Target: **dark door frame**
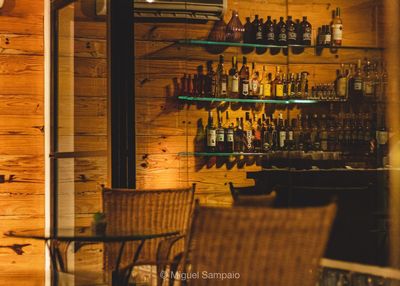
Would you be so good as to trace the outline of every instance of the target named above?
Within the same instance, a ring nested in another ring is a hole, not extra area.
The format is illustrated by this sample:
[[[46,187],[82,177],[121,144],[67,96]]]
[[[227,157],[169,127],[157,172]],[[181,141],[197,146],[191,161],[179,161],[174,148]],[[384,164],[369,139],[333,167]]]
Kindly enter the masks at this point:
[[[133,67],[134,63],[133,13],[133,0],[122,1],[118,0],[107,0],[107,45],[108,55],[107,59],[108,71],[108,135],[108,157],[110,173],[109,182],[113,188],[136,188],[136,165],[135,126],[134,73]],[[55,234],[57,227],[57,198],[57,158],[99,156],[99,152],[57,152],[57,114],[56,110],[58,94],[58,66],[57,57],[58,45],[57,41],[58,35],[58,11],[78,0],[51,0],[51,72],[50,126],[50,150],[51,206],[51,233]]]

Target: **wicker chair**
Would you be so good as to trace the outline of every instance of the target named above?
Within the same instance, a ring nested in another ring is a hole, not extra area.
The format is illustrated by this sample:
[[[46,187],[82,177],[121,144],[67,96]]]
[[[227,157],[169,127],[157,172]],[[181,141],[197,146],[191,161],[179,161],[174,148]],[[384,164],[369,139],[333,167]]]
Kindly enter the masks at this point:
[[[193,203],[195,184],[193,187],[188,189],[162,190],[151,190],[147,191],[143,190],[121,189],[103,189],[103,207],[107,222],[107,232],[120,231],[120,230],[138,232],[159,232],[180,231],[181,235],[167,239],[154,239],[146,241],[143,246],[139,257],[135,265],[157,265],[157,269],[158,273],[165,269],[166,265],[172,263],[169,257],[174,257],[183,253],[185,242],[181,238],[185,237],[191,218],[194,204]],[[106,245],[105,250],[105,268],[107,274],[115,268],[115,264],[119,249],[119,245],[111,243]],[[127,269],[131,268],[133,254],[140,243],[130,242],[125,245],[124,255],[121,260],[121,267]],[[162,284],[161,279],[158,284]]]
[[[315,208],[283,209],[238,207],[234,208],[222,208],[196,207],[190,237],[185,255],[187,276],[190,278],[191,274],[199,273],[199,279],[190,279],[186,282],[190,285],[258,285],[283,286],[314,286],[316,282],[318,265],[326,244],[336,209],[336,205],[332,204],[327,206]],[[240,277],[236,279],[202,279],[204,272],[209,273],[239,273]]]
[[[235,187],[232,182],[229,182],[230,190],[233,200],[233,206],[238,206],[269,207],[273,206],[276,198],[276,194],[277,193],[273,192],[269,194],[261,193],[257,193],[254,186],[240,187]]]

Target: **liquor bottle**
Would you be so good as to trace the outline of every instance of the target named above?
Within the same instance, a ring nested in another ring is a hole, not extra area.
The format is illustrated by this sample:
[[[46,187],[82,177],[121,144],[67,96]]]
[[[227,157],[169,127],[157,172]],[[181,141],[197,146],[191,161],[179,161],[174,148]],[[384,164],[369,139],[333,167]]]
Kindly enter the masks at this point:
[[[185,72],[184,74],[180,81],[180,95],[187,95],[187,75]]]
[[[289,87],[288,88],[289,94],[288,94],[290,98],[295,98],[296,94],[296,84],[295,75],[294,73],[290,73]]]
[[[354,96],[356,98],[361,98],[363,94],[363,79],[361,67],[361,60],[358,60],[357,66],[355,74],[353,78],[353,85],[352,96]]]
[[[372,154],[372,151],[370,147],[372,139],[373,139],[372,132],[371,124],[367,113],[364,119],[364,146],[365,154],[369,155]]]
[[[236,121],[236,127],[234,131],[234,151],[237,152],[242,152],[244,151],[243,140],[243,119],[241,118],[237,118]]]
[[[317,41],[316,40],[317,46],[322,46],[324,45],[325,31],[325,25],[322,25],[324,26],[318,28]]]
[[[294,138],[293,123],[292,125],[288,119],[286,121],[286,133],[285,148],[288,150],[294,150]]]
[[[198,74],[197,75],[197,92],[198,96],[202,96],[201,97],[205,96],[206,74],[205,76],[203,69],[203,65],[199,65],[197,69]]]
[[[325,30],[323,45],[326,46],[330,46],[332,42],[332,37],[331,30],[329,25],[325,25]]]
[[[359,114],[356,126],[357,126],[357,142],[359,153],[365,154],[364,153],[364,149],[365,151],[364,144],[364,132],[365,126],[364,128],[363,114]]]
[[[331,120],[328,121],[328,151],[335,151],[340,149],[338,148],[337,147],[337,142],[338,138],[337,137],[337,133],[335,127],[335,121],[331,119]]]
[[[269,16],[268,15],[267,20],[264,25],[265,35],[265,44],[268,45],[274,45],[276,44],[275,39],[275,27],[273,21],[271,20],[271,16]]]
[[[254,41],[254,27],[252,23],[250,21],[250,17],[246,17],[246,22],[244,26],[243,43],[245,43],[252,44]],[[252,52],[255,49],[252,47],[242,47],[242,52],[245,54]]]
[[[216,97],[226,97],[227,95],[227,88],[228,80],[226,71],[224,65],[224,56],[222,55],[220,55],[219,64],[217,70],[216,78],[217,84],[216,93]]]
[[[270,131],[270,123],[268,118],[267,120],[266,114],[263,114],[262,117],[262,123],[261,136],[262,152],[267,152],[271,150],[272,142],[272,140]]]
[[[321,145],[321,150],[324,151],[328,151],[328,135],[327,122],[326,115],[324,114],[322,114],[321,123],[320,135]]]
[[[230,70],[229,69],[228,84],[228,89],[230,96],[230,97],[234,97],[234,98],[238,96],[239,88],[239,76],[238,69],[237,60],[236,56],[233,56],[232,59],[232,66]]]
[[[252,120],[250,118],[250,113],[248,112],[245,113],[245,118],[246,120],[243,126],[243,136],[244,148],[244,152],[245,152],[249,153],[254,151],[253,136]]]
[[[288,16],[286,24],[287,30],[287,43],[288,45],[295,44],[297,43],[297,39],[296,26],[294,21],[293,23],[292,16]]]
[[[256,28],[255,39],[255,43],[258,44],[264,44],[263,28],[264,26],[263,20],[261,17]]]
[[[274,114],[273,113],[270,117],[270,123],[268,127],[268,132],[270,133],[271,139],[270,149],[274,151],[278,149],[279,143],[279,137],[277,131],[277,120],[274,116]]]
[[[285,73],[284,72],[282,77],[283,87],[283,97],[286,98],[287,98],[288,94],[288,82],[287,77]]]
[[[336,128],[337,140],[337,144],[335,150],[338,151],[344,151],[345,141],[345,137],[344,130],[343,125],[344,127],[343,120],[341,113],[339,113],[339,115],[336,121]]]
[[[272,84],[271,86],[272,80],[272,74],[270,73],[268,73],[268,75],[264,77],[263,78],[263,96],[267,98],[270,98],[272,95]]]
[[[250,87],[250,91],[249,91],[251,96],[258,97],[260,92],[260,78],[259,73],[256,69],[255,67],[255,63],[253,61],[252,66],[252,73],[249,86]]]
[[[212,67],[213,62],[212,61],[208,61],[207,64],[207,73],[205,83],[205,95],[209,97],[215,97],[216,93],[216,74],[213,70],[213,65]]]
[[[247,65],[247,58],[245,57],[243,57],[243,64],[239,74],[240,81],[239,82],[239,92],[241,97],[245,97],[249,96],[249,69]]]
[[[260,24],[259,15],[256,14],[254,19],[252,23],[252,32],[251,43],[255,44],[256,42],[256,35],[258,30],[259,22]]]
[[[221,113],[218,109],[217,115],[218,119],[218,126],[216,129],[216,151],[219,152],[225,152],[225,131],[222,124],[222,118]]]
[[[363,82],[363,95],[368,98],[372,98],[374,95],[374,84],[373,79],[371,75],[371,62],[368,60],[366,60],[365,70]]]
[[[215,152],[216,150],[216,129],[213,122],[213,119],[211,111],[209,111],[208,118],[208,123],[206,129],[206,142],[207,152]]]
[[[277,45],[283,46],[287,45],[287,27],[285,22],[283,20],[285,19],[282,17],[280,17],[280,21],[278,23],[276,27],[276,41]]]
[[[336,96],[337,96],[339,100],[346,100],[348,87],[348,80],[346,76],[344,68],[344,64],[341,64],[341,68],[342,69],[338,70],[338,75],[336,81]]]
[[[303,16],[303,20],[301,23],[301,36],[300,41],[302,46],[303,45],[307,46],[311,45],[312,32],[312,28],[311,24],[307,21],[307,17],[305,16]]]
[[[262,122],[261,118],[257,118],[257,117],[256,113],[254,116],[253,137],[254,152],[262,152]]]
[[[281,77],[280,68],[278,65],[276,68],[276,73],[274,83],[274,89],[275,87],[274,96],[277,98],[282,99],[283,97],[283,81]]]
[[[301,73],[299,73],[297,74],[296,83],[296,96],[297,98],[301,98],[303,93],[302,86],[302,80]]]
[[[312,147],[313,150],[317,151],[321,149],[321,144],[319,131],[318,120],[318,115],[316,114],[314,114],[312,119],[311,122],[311,129],[310,136]]]
[[[297,118],[297,122],[293,123],[292,123],[294,130],[294,140],[295,148],[300,151],[303,151],[304,149],[304,141],[303,126],[302,115],[300,114],[298,114]]]
[[[283,117],[282,113],[279,113],[279,117],[278,121],[277,130],[279,141],[278,150],[284,150],[285,148],[285,144],[287,136],[286,127],[285,129]]]
[[[187,80],[187,94],[188,96],[192,96],[194,95],[193,80],[191,75],[189,73]]]
[[[308,98],[309,93],[308,88],[309,90],[308,79],[308,72],[302,72],[301,75],[301,96],[299,97],[306,99]]]
[[[342,45],[343,31],[343,27],[342,20],[340,17],[340,8],[336,8],[335,17],[332,22],[331,26],[332,32],[332,46],[340,46]]]
[[[388,131],[386,127],[385,120],[385,112],[383,112],[382,118],[380,124],[380,128],[377,128],[376,134],[377,148],[377,167],[384,167],[387,163],[388,143]]]
[[[230,152],[234,152],[234,127],[233,122],[230,122],[229,115],[228,111],[226,111],[226,121],[224,130],[225,132],[225,152],[232,153]]]

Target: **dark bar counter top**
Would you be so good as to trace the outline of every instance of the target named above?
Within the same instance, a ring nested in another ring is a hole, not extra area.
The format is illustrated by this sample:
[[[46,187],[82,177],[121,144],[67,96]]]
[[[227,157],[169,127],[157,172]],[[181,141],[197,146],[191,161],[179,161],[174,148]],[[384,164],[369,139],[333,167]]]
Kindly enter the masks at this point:
[[[272,168],[247,173],[247,178],[255,179],[255,193],[269,193],[273,191],[277,193],[275,207],[308,207],[326,204],[334,200],[338,203],[337,216],[333,226],[325,257],[331,259],[383,266],[387,266],[388,250],[388,195],[389,173],[394,170],[400,172],[400,169],[359,169],[349,168],[327,169],[309,169],[299,170],[288,168]]]

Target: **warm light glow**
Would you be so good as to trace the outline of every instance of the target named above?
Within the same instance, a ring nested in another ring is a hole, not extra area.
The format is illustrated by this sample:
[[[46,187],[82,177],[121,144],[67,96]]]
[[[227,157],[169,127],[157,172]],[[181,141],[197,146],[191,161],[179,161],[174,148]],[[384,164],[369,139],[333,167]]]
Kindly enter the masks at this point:
[[[155,2],[154,1],[154,0],[145,0],[149,3]]]

